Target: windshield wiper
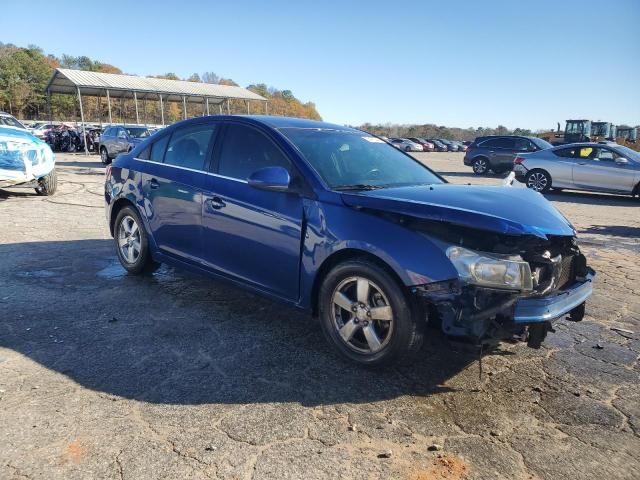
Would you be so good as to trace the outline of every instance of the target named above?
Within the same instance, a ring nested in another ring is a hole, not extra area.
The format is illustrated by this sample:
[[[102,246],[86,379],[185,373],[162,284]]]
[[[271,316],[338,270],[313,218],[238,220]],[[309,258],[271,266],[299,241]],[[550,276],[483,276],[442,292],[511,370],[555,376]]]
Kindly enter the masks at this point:
[[[333,187],[334,190],[345,191],[364,191],[380,189],[385,188],[379,185],[363,184],[347,184],[345,185],[340,185]]]

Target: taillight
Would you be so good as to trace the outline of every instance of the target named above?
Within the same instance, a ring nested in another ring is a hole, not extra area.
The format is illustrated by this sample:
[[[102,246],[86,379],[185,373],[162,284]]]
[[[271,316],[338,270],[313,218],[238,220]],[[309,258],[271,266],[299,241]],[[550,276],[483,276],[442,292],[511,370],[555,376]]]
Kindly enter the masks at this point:
[[[520,165],[524,163],[525,159],[524,157],[516,157],[513,162],[516,165]]]
[[[110,179],[111,175],[112,164],[111,166],[110,164],[106,166],[105,171],[105,177],[108,181]]]

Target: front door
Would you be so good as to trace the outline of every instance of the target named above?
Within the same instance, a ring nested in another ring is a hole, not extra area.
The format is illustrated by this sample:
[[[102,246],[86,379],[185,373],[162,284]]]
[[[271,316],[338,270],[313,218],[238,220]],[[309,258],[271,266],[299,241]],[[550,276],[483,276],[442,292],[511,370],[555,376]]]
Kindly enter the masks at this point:
[[[581,147],[578,152],[577,158],[573,168],[573,182],[578,188],[613,191],[624,193],[631,193],[634,187],[635,172],[634,165],[630,162],[626,164],[617,164],[615,161],[618,155],[613,151],[603,147]]]
[[[268,166],[283,166],[294,177],[292,164],[271,139],[254,127],[237,123],[229,122],[226,126],[221,145],[214,158],[215,171],[209,189],[205,194],[203,204],[203,237],[207,254],[207,261],[211,267],[229,276],[286,299],[295,300],[299,297],[299,273],[303,204],[302,197],[296,193],[265,191],[256,189],[248,185],[247,178],[255,171]]]

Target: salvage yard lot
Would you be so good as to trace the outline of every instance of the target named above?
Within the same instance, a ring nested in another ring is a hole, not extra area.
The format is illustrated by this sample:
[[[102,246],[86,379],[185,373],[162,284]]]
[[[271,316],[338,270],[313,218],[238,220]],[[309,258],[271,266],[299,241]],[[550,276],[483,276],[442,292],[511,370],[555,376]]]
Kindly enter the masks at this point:
[[[161,478],[280,479],[284,478],[517,479],[636,479],[640,466],[640,202],[624,197],[573,192],[553,193],[547,196],[577,227],[583,250],[599,275],[583,323],[560,323],[539,351],[509,344],[483,358],[484,377],[480,378],[476,353],[432,332],[417,363],[386,371],[366,370],[341,360],[325,342],[319,327],[300,314],[228,286],[165,267],[146,278],[128,277],[119,265],[105,223],[102,192],[103,170],[96,158],[58,154],[59,192],[52,197],[38,197],[30,190],[11,189],[0,194],[0,478]],[[454,183],[499,184],[499,177],[476,177],[462,163],[462,154],[431,153],[415,155]],[[635,333],[615,332],[613,326]]]

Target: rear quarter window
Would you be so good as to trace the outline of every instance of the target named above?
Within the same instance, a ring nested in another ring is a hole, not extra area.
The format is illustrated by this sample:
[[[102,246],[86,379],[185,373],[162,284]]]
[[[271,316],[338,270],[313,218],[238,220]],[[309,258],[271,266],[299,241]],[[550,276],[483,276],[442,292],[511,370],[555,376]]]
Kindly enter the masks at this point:
[[[151,146],[150,154],[149,159],[156,162],[162,163],[170,135],[165,135],[154,142]]]

